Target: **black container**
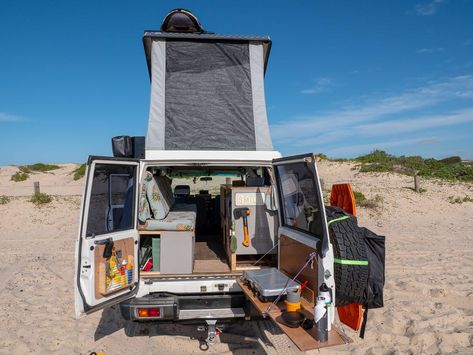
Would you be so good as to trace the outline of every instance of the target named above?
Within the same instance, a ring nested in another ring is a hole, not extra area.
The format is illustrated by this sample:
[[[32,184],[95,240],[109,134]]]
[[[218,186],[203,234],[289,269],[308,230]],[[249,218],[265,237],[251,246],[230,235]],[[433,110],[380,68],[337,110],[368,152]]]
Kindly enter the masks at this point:
[[[133,157],[133,141],[132,137],[128,136],[117,136],[112,138],[112,148],[113,156],[116,157]]]
[[[145,137],[143,136],[134,136],[133,138],[132,136],[133,146],[133,158],[138,159],[145,159]]]

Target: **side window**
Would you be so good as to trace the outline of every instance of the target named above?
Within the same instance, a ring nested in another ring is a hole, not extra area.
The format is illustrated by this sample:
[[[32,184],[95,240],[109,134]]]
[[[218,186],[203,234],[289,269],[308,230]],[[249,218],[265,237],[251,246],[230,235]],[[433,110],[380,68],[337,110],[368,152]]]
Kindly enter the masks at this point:
[[[319,203],[318,189],[312,168],[306,163],[300,162],[296,163],[276,166],[276,170],[278,178],[283,218],[283,225],[289,227],[304,231],[318,237],[322,237],[322,218],[321,207]]]
[[[134,221],[133,217],[135,188],[134,183],[136,180],[136,166],[111,164],[96,164],[92,181],[91,193],[89,197],[89,204],[86,233],[88,235],[93,234],[98,235],[120,230],[133,229]]]

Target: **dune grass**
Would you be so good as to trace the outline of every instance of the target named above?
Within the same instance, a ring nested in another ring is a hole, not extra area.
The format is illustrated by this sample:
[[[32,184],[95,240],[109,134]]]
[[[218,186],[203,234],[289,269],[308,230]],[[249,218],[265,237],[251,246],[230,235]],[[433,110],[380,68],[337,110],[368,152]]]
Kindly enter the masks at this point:
[[[38,193],[40,194],[36,194],[31,197],[30,202],[31,202],[37,206],[38,206],[50,203],[52,201],[52,197],[50,195],[43,193]]]
[[[29,176],[29,174],[24,172],[19,171],[17,172],[11,176],[10,180],[15,182],[19,182],[27,180]]]
[[[60,168],[60,166],[52,164],[36,163],[36,164],[21,166],[19,168],[20,171],[24,173],[39,172],[45,172],[53,170],[56,170]]]
[[[473,165],[463,162],[460,157],[454,156],[439,160],[431,158],[425,159],[419,156],[395,156],[387,153],[381,150],[376,150],[368,154],[360,156],[350,160],[346,159],[331,159],[322,153],[316,154],[315,157],[320,160],[339,161],[351,161],[356,163],[360,163],[360,172],[395,172],[412,176],[416,174],[422,177],[431,178],[435,178],[452,181],[473,182]]]
[[[354,196],[357,204],[360,202],[365,201],[366,199],[365,195],[361,192],[357,191],[353,191]]]
[[[4,195],[0,195],[0,205],[4,205],[10,202],[10,198],[9,197]]]
[[[73,180],[78,180],[84,177],[86,169],[86,164],[81,164],[80,166],[73,171]]]
[[[357,191],[353,191],[354,197],[355,197],[356,205],[360,207],[375,209],[381,206],[383,200],[382,196],[378,195],[377,195],[373,198],[368,199],[362,192]]]
[[[380,150],[376,150],[371,153],[366,155],[357,157],[355,161],[361,163],[360,172],[396,172],[408,175],[413,175],[417,174],[422,177],[433,178],[456,181],[473,182],[473,166],[462,162],[460,157],[451,157],[441,160],[431,159],[425,159],[419,156],[403,156],[397,157]]]
[[[448,199],[451,204],[460,204],[468,202],[473,202],[473,198],[472,198],[469,196],[460,197],[458,196],[449,196],[449,198]]]

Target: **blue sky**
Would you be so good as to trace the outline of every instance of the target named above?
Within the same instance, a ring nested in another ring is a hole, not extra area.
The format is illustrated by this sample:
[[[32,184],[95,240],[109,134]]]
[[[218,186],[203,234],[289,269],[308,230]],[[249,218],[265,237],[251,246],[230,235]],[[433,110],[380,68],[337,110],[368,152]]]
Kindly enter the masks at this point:
[[[378,149],[384,149],[395,154],[413,154],[439,158],[454,154],[473,160],[473,0],[381,1],[216,1],[0,1],[0,164],[25,164],[37,162],[84,162],[89,154],[111,155],[110,138],[116,135],[145,135],[149,102],[149,81],[141,40],[144,29],[159,29],[163,17],[170,9],[180,7],[193,11],[207,30],[228,34],[266,34],[272,36],[273,46],[266,77],[266,93],[269,121],[275,147],[285,155],[308,152],[323,152],[333,157],[351,157]]]

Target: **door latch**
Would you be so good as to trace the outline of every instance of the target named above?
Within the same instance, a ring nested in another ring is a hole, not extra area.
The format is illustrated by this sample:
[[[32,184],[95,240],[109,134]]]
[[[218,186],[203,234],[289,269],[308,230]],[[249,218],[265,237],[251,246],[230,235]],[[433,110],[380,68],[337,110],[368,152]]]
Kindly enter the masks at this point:
[[[108,238],[103,240],[94,241],[94,244],[99,245],[105,245],[105,247],[103,253],[103,258],[107,259],[111,257],[114,244],[112,238]]]

